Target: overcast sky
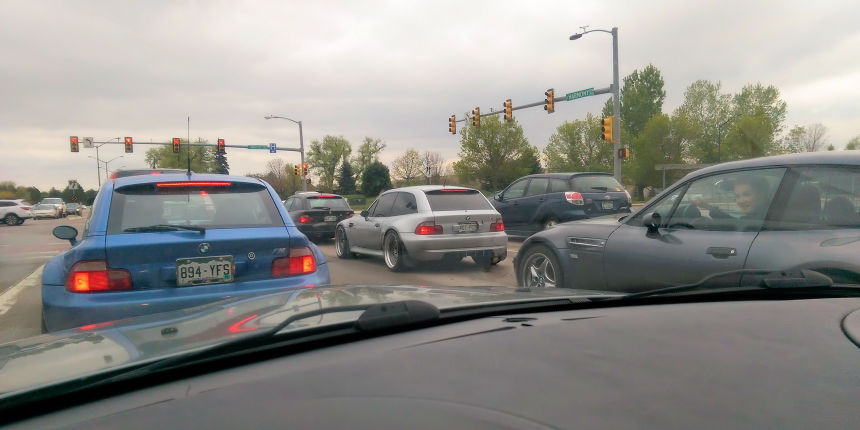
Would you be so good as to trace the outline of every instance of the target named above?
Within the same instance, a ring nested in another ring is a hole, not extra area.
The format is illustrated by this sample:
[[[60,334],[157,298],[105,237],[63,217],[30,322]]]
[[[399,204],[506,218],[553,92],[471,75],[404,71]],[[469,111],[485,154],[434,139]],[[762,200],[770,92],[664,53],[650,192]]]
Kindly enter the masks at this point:
[[[447,117],[453,113],[459,117],[476,106],[499,109],[508,97],[517,105],[542,100],[545,89],[553,87],[558,95],[588,87],[602,88],[612,83],[611,36],[595,32],[573,42],[567,38],[585,24],[596,30],[618,26],[621,76],[651,63],[663,72],[667,97],[663,110],[669,114],[682,102],[684,89],[698,78],[721,82],[728,93],[754,82],[777,86],[788,104],[787,127],[820,122],[827,127],[829,142],[840,148],[860,132],[860,3],[856,1],[513,1],[142,1],[0,1],[0,179],[46,189],[76,178],[86,188],[97,187],[94,150],[69,153],[68,135],[92,136],[99,140],[131,135],[136,141],[164,141],[186,135],[186,117],[191,117],[191,138],[224,139],[231,144],[298,145],[298,128],[288,121],[263,119],[268,113],[303,120],[305,145],[328,134],[345,136],[356,148],[365,135],[381,139],[388,145],[381,158],[388,162],[410,148],[439,151],[446,159],[457,158],[459,139],[447,133]],[[539,108],[514,112],[531,144],[542,149],[558,124],[601,111],[606,95],[557,104],[551,116]],[[289,164],[298,163],[298,153],[229,149],[231,174],[261,172],[267,160],[280,156]],[[111,169],[144,167],[145,146],[111,163]],[[103,160],[124,155],[122,145],[107,145],[99,151]]]

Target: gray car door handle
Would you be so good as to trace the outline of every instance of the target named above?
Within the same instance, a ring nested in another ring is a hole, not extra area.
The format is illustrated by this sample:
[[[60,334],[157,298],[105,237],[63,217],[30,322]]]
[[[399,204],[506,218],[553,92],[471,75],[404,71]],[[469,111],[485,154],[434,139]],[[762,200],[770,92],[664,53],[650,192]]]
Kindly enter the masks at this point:
[[[380,225],[381,224],[377,223],[376,222],[375,227],[380,227]]]
[[[354,223],[350,222],[349,224],[348,222],[348,227],[353,227],[354,225]]]
[[[735,248],[723,247],[708,247],[706,253],[711,255],[716,258],[726,258],[737,255],[737,252]]]

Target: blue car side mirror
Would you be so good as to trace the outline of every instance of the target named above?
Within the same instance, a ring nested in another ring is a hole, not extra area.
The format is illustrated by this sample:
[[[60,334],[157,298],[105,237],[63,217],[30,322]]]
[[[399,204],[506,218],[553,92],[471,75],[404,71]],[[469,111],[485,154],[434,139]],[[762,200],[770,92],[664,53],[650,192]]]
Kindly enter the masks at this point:
[[[62,225],[54,228],[52,232],[54,236],[59,239],[66,240],[70,241],[71,245],[73,246],[77,244],[76,238],[78,234],[78,230],[71,226]]]

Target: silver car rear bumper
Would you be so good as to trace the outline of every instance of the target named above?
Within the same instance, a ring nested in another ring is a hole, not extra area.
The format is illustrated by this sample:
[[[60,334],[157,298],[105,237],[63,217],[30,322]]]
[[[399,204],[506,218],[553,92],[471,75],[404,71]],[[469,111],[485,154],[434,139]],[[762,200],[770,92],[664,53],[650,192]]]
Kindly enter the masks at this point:
[[[401,240],[409,256],[413,259],[423,261],[439,261],[447,254],[456,254],[460,256],[481,256],[496,257],[500,261],[507,257],[507,235],[503,232],[484,233],[455,235],[429,235],[425,236],[412,233],[401,234]]]

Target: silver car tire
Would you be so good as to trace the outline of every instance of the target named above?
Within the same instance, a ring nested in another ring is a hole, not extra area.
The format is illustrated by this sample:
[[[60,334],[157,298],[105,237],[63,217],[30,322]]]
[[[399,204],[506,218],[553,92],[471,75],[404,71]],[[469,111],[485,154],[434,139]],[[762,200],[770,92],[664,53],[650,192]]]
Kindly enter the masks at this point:
[[[524,256],[520,267],[518,284],[523,287],[532,288],[558,288],[564,286],[564,277],[563,270],[555,254],[547,247],[543,245],[536,245],[529,248],[526,252]]]
[[[339,258],[344,259],[349,259],[353,258],[354,254],[350,251],[350,247],[348,237],[344,228],[342,227],[337,227],[335,234],[335,243],[336,253]]]
[[[393,232],[387,232],[383,241],[383,253],[386,266],[393,272],[398,272],[404,270],[405,266],[405,257],[402,245],[397,234]]]

